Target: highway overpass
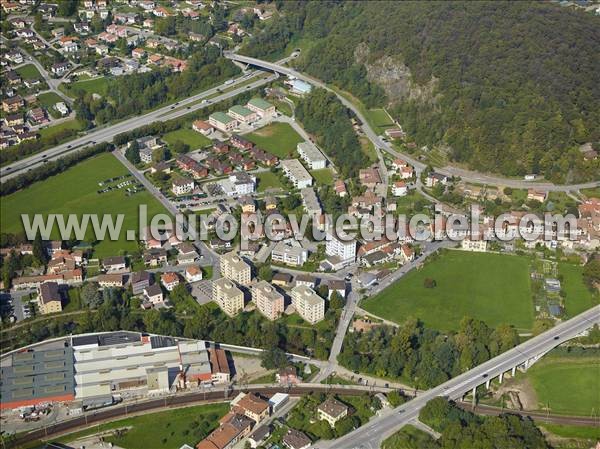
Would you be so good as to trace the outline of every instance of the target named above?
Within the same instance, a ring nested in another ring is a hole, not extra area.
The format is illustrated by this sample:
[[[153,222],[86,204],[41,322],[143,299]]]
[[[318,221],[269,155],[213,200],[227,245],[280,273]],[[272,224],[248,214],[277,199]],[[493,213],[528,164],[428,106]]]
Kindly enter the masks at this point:
[[[600,324],[600,304],[572,318],[502,354],[458,376],[439,386],[424,392],[412,400],[372,420],[367,424],[337,440],[318,442],[314,447],[322,449],[328,448],[345,449],[372,449],[379,448],[381,441],[390,436],[402,427],[418,417],[420,410],[433,398],[441,396],[454,400],[458,400],[479,386],[487,384],[496,377],[500,379],[503,374],[521,367],[526,369],[543,355],[562,343],[578,336],[596,324]]]
[[[224,56],[232,60],[300,79],[318,87],[326,89],[336,94],[342,104],[352,111],[362,123],[363,131],[376,148],[384,150],[394,156],[403,158],[415,167],[418,172],[425,168],[425,164],[405,154],[399,152],[386,142],[382,141],[368,123],[365,118],[355,105],[343,96],[334,91],[321,81],[301,73],[287,66],[237,54],[232,52],[225,52]],[[435,170],[448,176],[459,176],[467,181],[522,189],[532,187],[548,191],[572,191],[600,186],[600,181],[596,181],[572,185],[556,185],[546,182],[534,182],[517,179],[504,178],[480,173],[455,167],[436,168]]]

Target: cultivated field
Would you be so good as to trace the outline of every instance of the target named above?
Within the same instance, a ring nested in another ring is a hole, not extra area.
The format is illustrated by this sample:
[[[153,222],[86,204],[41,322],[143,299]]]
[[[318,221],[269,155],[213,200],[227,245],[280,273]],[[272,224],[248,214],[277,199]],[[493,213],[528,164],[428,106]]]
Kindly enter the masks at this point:
[[[284,159],[297,157],[296,148],[297,144],[303,141],[301,137],[289,124],[276,122],[269,125],[245,136],[244,137],[253,142],[259,147],[280,158]]]
[[[533,319],[533,309],[529,278],[529,259],[525,257],[482,253],[473,253],[458,251],[446,251],[434,260],[425,263],[424,267],[413,270],[400,280],[377,295],[364,301],[361,307],[376,315],[400,323],[410,316],[419,318],[432,328],[444,331],[457,329],[462,318],[468,316],[482,320],[492,327],[505,322],[521,330],[530,330]],[[436,288],[425,288],[424,281],[427,277],[436,281]]]
[[[117,177],[129,173],[112,154],[103,154],[84,161],[62,173],[37,183],[19,192],[3,197],[0,208],[1,212],[0,225],[2,232],[18,232],[22,230],[21,214],[42,214],[46,217],[48,213],[65,214],[124,214],[123,229],[138,230],[138,205],[147,204],[149,215],[165,212],[162,206],[145,190],[127,197],[124,188],[100,194],[96,192],[102,188],[97,184],[107,179]],[[125,230],[118,241],[105,240],[96,244],[94,254],[97,258],[137,250],[137,241],[126,241]],[[93,230],[89,229],[85,239],[94,243]],[[51,237],[58,238],[58,233],[55,229]]]

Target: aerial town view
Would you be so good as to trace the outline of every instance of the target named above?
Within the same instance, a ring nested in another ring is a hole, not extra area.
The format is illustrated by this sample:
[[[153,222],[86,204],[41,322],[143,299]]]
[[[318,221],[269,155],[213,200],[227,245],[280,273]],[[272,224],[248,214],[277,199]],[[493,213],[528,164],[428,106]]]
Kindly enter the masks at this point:
[[[600,0],[485,1],[249,0],[0,0],[0,448],[47,449],[600,449]]]

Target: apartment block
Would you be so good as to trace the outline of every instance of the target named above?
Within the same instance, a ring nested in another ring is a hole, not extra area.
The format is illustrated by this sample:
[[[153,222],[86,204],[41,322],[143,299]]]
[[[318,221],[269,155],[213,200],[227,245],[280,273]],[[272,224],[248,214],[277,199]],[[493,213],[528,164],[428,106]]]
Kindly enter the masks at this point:
[[[230,252],[220,257],[220,269],[221,275],[241,285],[249,285],[251,281],[251,266],[242,259],[239,255],[234,252]]]
[[[283,314],[284,308],[284,296],[276,290],[271,284],[263,280],[252,288],[252,298],[260,312],[266,317],[271,320],[274,320],[278,318]]]
[[[220,278],[212,283],[212,298],[228,316],[236,316],[244,307],[244,294],[236,285],[236,284],[229,279],[225,278]]]
[[[291,291],[292,303],[297,311],[303,319],[312,324],[314,324],[320,321],[324,318],[325,308],[325,303],[324,299],[317,295],[314,290],[304,285],[296,285]]]

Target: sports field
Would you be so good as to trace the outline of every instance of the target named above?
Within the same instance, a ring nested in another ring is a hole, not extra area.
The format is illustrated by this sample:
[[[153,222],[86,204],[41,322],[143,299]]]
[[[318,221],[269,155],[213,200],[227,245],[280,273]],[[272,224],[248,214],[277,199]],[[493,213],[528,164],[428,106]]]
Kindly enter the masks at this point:
[[[284,159],[297,157],[296,148],[297,144],[303,141],[302,137],[287,123],[276,122],[271,124],[252,133],[243,136],[253,142],[259,147],[280,158]]]
[[[113,155],[106,153],[84,161],[62,173],[35,184],[23,190],[2,198],[0,206],[1,215],[0,226],[2,232],[18,232],[22,230],[21,214],[71,214],[124,214],[123,227],[119,240],[113,241],[107,239],[94,245],[94,255],[98,257],[123,254],[137,249],[137,241],[126,241],[125,229],[138,230],[138,206],[145,203],[148,207],[148,215],[165,212],[164,207],[145,190],[127,197],[124,188],[100,194],[96,192],[102,188],[97,184],[107,179],[117,177],[129,173]],[[86,235],[86,240],[92,242],[96,240],[90,225]],[[54,229],[51,238],[58,238],[58,231]]]
[[[191,150],[195,150],[206,146],[211,144],[211,141],[205,136],[197,132],[190,128],[182,128],[165,134],[162,138],[168,145],[172,145],[178,140],[190,146]]]
[[[597,414],[600,409],[600,357],[574,357],[570,358],[558,357],[547,357],[534,364],[526,373],[527,378],[536,392],[539,410],[544,410],[549,406],[551,413],[590,416],[594,413]]]
[[[533,320],[533,309],[529,278],[529,259],[525,257],[483,253],[474,253],[459,251],[445,251],[419,269],[415,269],[379,294],[362,302],[362,308],[376,315],[400,323],[410,316],[423,320],[426,325],[441,331],[456,330],[462,318],[468,316],[485,321],[490,326],[506,323],[513,325],[520,330],[530,330]],[[435,288],[425,288],[424,281],[427,277],[436,281]]]

